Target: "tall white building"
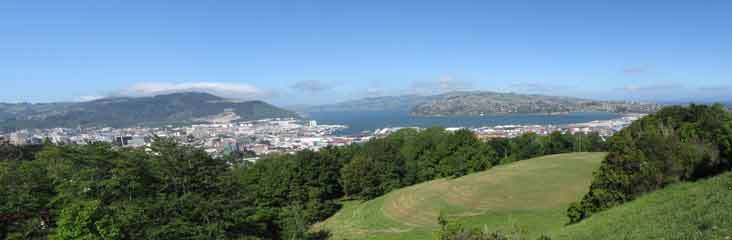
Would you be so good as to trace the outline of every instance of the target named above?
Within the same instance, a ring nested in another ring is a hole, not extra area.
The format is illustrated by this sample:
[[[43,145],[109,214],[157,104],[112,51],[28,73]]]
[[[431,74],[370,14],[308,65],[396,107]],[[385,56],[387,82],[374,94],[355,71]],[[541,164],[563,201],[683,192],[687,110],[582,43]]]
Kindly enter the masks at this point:
[[[21,132],[15,132],[10,135],[10,143],[16,145],[23,145],[27,143],[27,140],[29,136],[25,133]]]

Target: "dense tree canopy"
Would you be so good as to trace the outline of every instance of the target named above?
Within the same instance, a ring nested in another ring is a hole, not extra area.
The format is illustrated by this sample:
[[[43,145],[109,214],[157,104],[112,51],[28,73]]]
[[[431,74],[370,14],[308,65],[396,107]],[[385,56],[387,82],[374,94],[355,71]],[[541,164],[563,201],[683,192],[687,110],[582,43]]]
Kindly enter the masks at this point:
[[[0,235],[3,239],[237,239],[248,237],[273,238],[276,228],[265,213],[255,208],[251,196],[237,179],[231,167],[223,161],[211,158],[203,151],[194,147],[185,147],[167,139],[157,139],[151,148],[145,149],[117,149],[105,144],[53,146],[49,144],[31,160],[4,159],[0,168],[0,213],[2,224]]]
[[[581,220],[596,212],[627,202],[642,194],[662,188],[670,184],[682,181],[690,181],[715,175],[732,169],[732,115],[720,105],[707,106],[701,105],[693,105],[686,107],[667,107],[657,113],[637,121],[612,137],[609,141],[609,155],[595,175],[588,194],[579,202],[572,205],[568,210],[568,215],[573,223]]]

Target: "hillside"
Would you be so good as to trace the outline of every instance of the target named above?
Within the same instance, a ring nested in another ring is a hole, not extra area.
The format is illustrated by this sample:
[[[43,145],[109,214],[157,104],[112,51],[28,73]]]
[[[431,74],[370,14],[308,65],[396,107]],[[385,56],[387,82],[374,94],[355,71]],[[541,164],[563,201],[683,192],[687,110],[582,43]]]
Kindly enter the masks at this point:
[[[0,129],[69,127],[90,126],[125,127],[142,125],[149,126],[171,124],[201,122],[222,114],[228,112],[236,114],[239,120],[250,120],[279,117],[298,117],[295,113],[281,109],[261,101],[240,101],[221,98],[210,94],[209,93],[177,93],[147,97],[134,98],[126,97],[98,99],[94,101],[74,103],[16,104],[0,104]]]
[[[637,103],[602,101],[591,100],[576,98],[538,95],[534,95],[480,91],[472,91],[468,92],[456,92],[448,93],[437,96],[435,100],[419,104],[412,109],[411,114],[418,116],[443,116],[466,115],[529,113],[535,113],[550,114],[572,112],[615,112],[622,113],[626,112],[645,113],[653,112],[659,109],[658,105],[650,103]]]
[[[727,173],[709,179],[696,182],[677,184],[643,196],[633,201],[596,214],[581,222],[551,233],[552,239],[593,239],[597,240],[626,239],[732,239],[732,173]]]
[[[329,229],[336,239],[430,239],[437,225],[437,218],[441,211],[451,219],[471,227],[486,226],[491,229],[510,229],[513,222],[526,228],[532,237],[563,226],[568,220],[565,214],[568,205],[580,197],[586,192],[592,177],[592,172],[600,165],[605,153],[575,153],[546,156],[495,167],[489,170],[454,179],[441,179],[427,182],[401,189],[367,202],[349,202],[335,215],[323,222],[316,225],[316,229]]]
[[[659,106],[652,103],[635,103],[592,100],[568,97],[493,92],[487,91],[459,91],[433,95],[410,95],[375,97],[367,98],[317,106],[294,106],[290,108],[300,112],[342,112],[375,111],[399,111],[408,112],[416,116],[442,116],[465,115],[529,113],[539,113],[543,114],[552,113],[581,112],[631,112],[644,113],[657,111]]]
[[[568,210],[568,215],[574,224],[596,213],[617,206],[641,196],[679,182],[694,181],[710,177],[732,170],[732,114],[719,105],[691,105],[686,107],[676,106],[668,107],[634,122],[609,138],[608,158],[597,171],[587,194]]]

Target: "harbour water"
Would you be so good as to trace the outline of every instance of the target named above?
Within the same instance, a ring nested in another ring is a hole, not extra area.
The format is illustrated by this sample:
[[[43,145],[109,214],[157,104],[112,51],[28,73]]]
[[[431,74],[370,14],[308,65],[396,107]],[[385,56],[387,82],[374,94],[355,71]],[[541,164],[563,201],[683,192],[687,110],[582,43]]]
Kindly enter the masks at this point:
[[[615,113],[597,112],[582,112],[557,115],[519,114],[476,116],[425,117],[410,116],[407,112],[389,111],[374,111],[370,112],[324,112],[308,113],[307,118],[311,119],[323,124],[342,124],[350,127],[343,130],[338,134],[347,135],[355,135],[367,131],[372,131],[376,129],[392,127],[430,127],[434,126],[449,127],[466,127],[471,128],[487,126],[508,125],[527,125],[531,124],[550,125],[555,125],[590,122],[596,120],[608,120],[621,117],[621,115]]]

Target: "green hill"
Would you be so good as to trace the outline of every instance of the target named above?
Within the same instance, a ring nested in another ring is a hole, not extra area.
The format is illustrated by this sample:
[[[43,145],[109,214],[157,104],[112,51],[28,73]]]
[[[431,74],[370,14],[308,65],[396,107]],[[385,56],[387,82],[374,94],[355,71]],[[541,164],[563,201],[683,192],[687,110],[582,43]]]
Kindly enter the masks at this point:
[[[523,114],[577,112],[635,112],[648,113],[657,111],[661,106],[653,103],[638,103],[611,101],[602,101],[583,99],[570,97],[550,96],[530,94],[505,93],[485,91],[456,91],[435,96],[431,101],[423,102],[415,106],[411,111],[411,115],[422,116],[475,116],[485,114],[510,114],[519,113]]]
[[[334,239],[432,239],[432,233],[437,226],[437,217],[441,212],[452,221],[457,221],[468,227],[484,227],[497,230],[509,230],[518,226],[526,229],[530,236],[536,236],[561,227],[569,221],[565,215],[568,205],[586,193],[592,178],[592,172],[600,165],[605,153],[575,153],[546,156],[495,167],[489,170],[454,179],[442,179],[431,181],[401,189],[367,202],[346,202],[343,209],[329,219],[315,226],[316,229],[328,229],[333,235]]]
[[[209,118],[224,114],[226,112],[235,114],[239,120],[254,120],[266,118],[289,117],[299,117],[295,113],[281,109],[261,101],[242,101],[223,98],[205,93],[186,92],[136,98],[128,97],[107,98],[86,102],[71,103],[13,104],[0,104],[0,131],[27,128],[41,128],[91,126],[125,127],[136,126],[157,126],[161,125],[202,122]]]
[[[709,179],[696,182],[677,184],[643,196],[633,201],[596,214],[581,222],[551,233],[552,239],[593,239],[597,240],[612,239],[732,239],[732,173],[727,173]]]

